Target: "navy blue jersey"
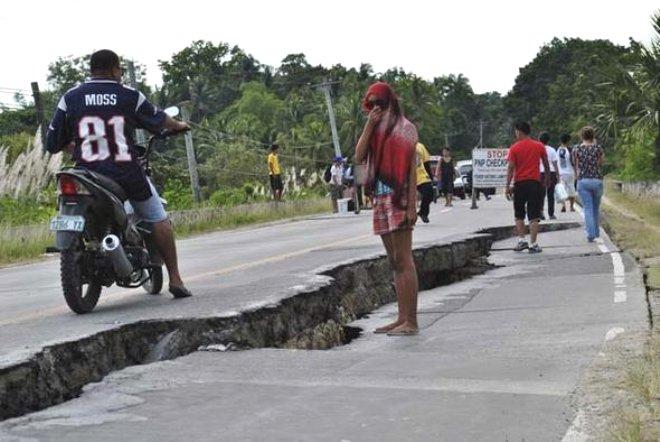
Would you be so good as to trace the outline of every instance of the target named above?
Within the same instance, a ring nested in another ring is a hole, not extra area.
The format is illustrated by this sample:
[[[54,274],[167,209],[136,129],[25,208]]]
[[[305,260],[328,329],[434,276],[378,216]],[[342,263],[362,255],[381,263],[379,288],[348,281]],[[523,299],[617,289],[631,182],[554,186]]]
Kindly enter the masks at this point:
[[[153,106],[142,93],[112,80],[102,79],[93,79],[69,90],[61,98],[47,132],[46,147],[49,152],[56,153],[73,141],[75,145],[73,156],[77,166],[85,167],[113,178],[125,189],[130,199],[143,200],[151,195],[144,171],[137,161],[138,156],[135,148],[133,135],[136,128],[142,128],[152,132],[158,132],[163,128],[166,117],[165,113]]]

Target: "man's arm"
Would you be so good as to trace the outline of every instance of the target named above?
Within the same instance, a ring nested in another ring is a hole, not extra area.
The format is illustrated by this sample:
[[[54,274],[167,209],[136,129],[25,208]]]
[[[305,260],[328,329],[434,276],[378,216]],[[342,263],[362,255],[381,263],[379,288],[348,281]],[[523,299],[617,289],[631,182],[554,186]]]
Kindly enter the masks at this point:
[[[73,138],[67,126],[67,110],[66,103],[63,96],[59,101],[54,115],[49,125],[44,146],[49,153],[55,154],[61,151],[64,147],[69,145]]]
[[[431,163],[430,161],[425,161],[423,164],[424,168],[426,171],[429,177],[429,178],[433,179],[434,175],[432,174]]]
[[[506,192],[507,196],[511,196],[512,192],[512,190],[511,183],[514,175],[515,169],[515,165],[512,159],[509,159],[508,162],[507,173],[507,177]]]
[[[152,133],[157,133],[164,129],[173,132],[181,132],[189,129],[190,127],[187,123],[176,120],[155,107],[152,103],[148,101],[142,92],[138,92],[137,102],[135,115],[140,127],[145,129]]]
[[[548,172],[544,174],[544,178],[545,183],[541,183],[547,188],[550,187],[551,179],[551,173],[548,171],[551,171],[550,165],[548,160],[548,156],[544,148],[544,153],[541,157],[541,160],[543,164],[545,172],[546,171]]]

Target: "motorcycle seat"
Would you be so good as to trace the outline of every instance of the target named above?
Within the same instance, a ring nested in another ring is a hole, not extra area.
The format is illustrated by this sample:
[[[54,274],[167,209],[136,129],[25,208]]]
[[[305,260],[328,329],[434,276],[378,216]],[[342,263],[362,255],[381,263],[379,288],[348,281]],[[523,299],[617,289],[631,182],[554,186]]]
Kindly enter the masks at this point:
[[[123,202],[128,199],[126,192],[119,184],[112,179],[105,175],[86,169],[85,172],[92,180],[113,194],[119,199]]]

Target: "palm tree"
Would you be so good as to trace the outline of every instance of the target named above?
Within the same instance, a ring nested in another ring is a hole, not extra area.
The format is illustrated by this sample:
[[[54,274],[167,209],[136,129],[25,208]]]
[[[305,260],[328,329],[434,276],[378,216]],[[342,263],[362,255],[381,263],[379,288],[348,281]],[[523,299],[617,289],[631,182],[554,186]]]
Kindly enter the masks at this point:
[[[605,111],[598,118],[605,128],[616,136],[627,130],[639,133],[654,134],[654,168],[656,172],[660,171],[660,9],[652,17],[655,34],[650,45],[646,46],[633,42],[631,46],[632,53],[630,63],[618,66],[613,72],[609,73],[609,81],[604,83],[606,96],[601,106]]]

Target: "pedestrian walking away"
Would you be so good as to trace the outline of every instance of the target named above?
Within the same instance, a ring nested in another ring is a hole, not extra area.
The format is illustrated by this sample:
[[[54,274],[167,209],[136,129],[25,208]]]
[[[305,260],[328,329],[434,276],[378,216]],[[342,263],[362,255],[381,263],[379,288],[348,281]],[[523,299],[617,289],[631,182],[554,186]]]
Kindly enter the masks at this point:
[[[343,179],[344,175],[343,164],[343,158],[340,156],[338,156],[333,159],[333,163],[330,169],[330,192],[332,203],[333,213],[338,213],[338,200],[343,197]]]
[[[549,184],[542,186],[541,205],[541,219],[545,219],[544,212],[544,208],[546,197],[547,197],[548,208],[547,209],[549,219],[553,220],[556,219],[555,212],[555,187],[558,182],[558,174],[559,170],[558,165],[558,159],[556,150],[548,144],[551,136],[546,132],[542,132],[539,137],[539,141],[544,144],[547,154],[550,167],[549,169],[544,167],[542,163],[539,164],[541,173],[541,184],[546,182],[545,176],[549,174]]]
[[[446,203],[445,204],[446,207],[452,207],[453,194],[454,190],[453,185],[455,178],[455,166],[450,149],[445,147],[442,151],[442,155],[436,167],[435,174],[439,187],[439,191],[444,195]]]
[[[429,219],[430,205],[434,197],[434,191],[431,177],[430,158],[430,154],[424,145],[418,142],[416,145],[416,177],[417,189],[421,196],[420,208],[418,213],[421,220],[425,223],[429,223]]]
[[[566,134],[562,134],[560,138],[561,144],[557,151],[560,181],[564,186],[568,194],[569,207],[571,212],[575,212],[575,207],[576,189],[574,161],[572,155],[572,151],[569,147],[570,139],[570,135]],[[565,200],[561,212],[566,212],[567,210]]]
[[[595,138],[595,132],[592,126],[586,126],[581,131],[582,142],[573,149],[573,155],[577,178],[578,178],[577,190],[584,210],[585,228],[588,242],[592,242],[599,237],[599,219],[600,205],[603,192],[603,178],[602,167],[604,160],[604,151],[601,146],[596,143]]]
[[[370,86],[363,101],[363,108],[369,115],[356,147],[355,162],[362,165],[366,160],[368,167],[365,188],[369,195],[373,195],[373,225],[375,234],[380,235],[393,271],[398,307],[398,316],[396,321],[376,329],[375,333],[386,333],[391,336],[412,335],[418,334],[417,309],[418,280],[412,252],[412,234],[417,216],[416,210],[417,180],[415,156],[418,137],[416,127],[404,117],[399,100],[391,86],[383,82],[378,82]]]
[[[275,144],[271,144],[271,151],[267,159],[268,168],[271,187],[274,201],[281,201],[282,197],[283,187],[283,183],[281,175],[281,169],[278,155],[279,145]]]
[[[518,241],[514,251],[522,251],[529,248],[529,253],[538,253],[542,251],[537,242],[538,226],[541,214],[541,198],[542,194],[541,187],[549,184],[550,175],[545,175],[546,183],[541,183],[540,162],[544,165],[545,169],[549,171],[548,155],[543,143],[531,139],[529,135],[531,131],[530,125],[526,122],[520,121],[515,124],[514,128],[516,141],[509,150],[506,193],[509,198],[513,193],[514,205],[514,212]],[[525,231],[525,218],[526,214],[529,221],[531,247],[526,240]],[[514,185],[510,187],[513,179]]]

